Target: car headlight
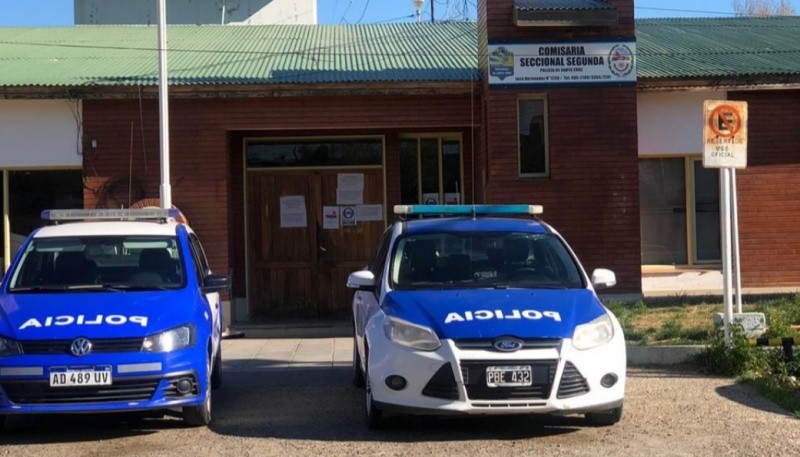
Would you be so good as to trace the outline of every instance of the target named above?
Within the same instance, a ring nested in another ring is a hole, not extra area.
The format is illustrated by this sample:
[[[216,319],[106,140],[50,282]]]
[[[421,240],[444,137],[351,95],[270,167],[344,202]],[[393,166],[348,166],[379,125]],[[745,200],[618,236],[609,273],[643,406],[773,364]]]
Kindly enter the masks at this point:
[[[17,341],[3,337],[0,337],[0,357],[18,355],[22,354],[22,350],[20,345]]]
[[[387,338],[392,341],[400,345],[416,349],[427,351],[433,351],[439,348],[442,344],[432,329],[414,324],[401,319],[387,316],[384,322],[384,330]]]
[[[612,320],[608,314],[604,314],[588,323],[577,326],[575,329],[572,341],[573,346],[579,350],[583,350],[590,349],[608,343],[614,337],[614,330]]]
[[[195,340],[195,328],[191,325],[184,325],[146,337],[142,346],[142,350],[146,352],[162,353],[169,352],[185,348],[194,344]]]

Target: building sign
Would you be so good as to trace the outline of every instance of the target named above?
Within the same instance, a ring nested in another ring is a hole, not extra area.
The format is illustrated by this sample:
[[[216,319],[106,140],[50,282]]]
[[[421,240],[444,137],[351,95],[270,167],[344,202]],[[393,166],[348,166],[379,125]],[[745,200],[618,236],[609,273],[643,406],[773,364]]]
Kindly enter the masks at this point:
[[[636,44],[634,40],[608,42],[558,42],[515,44],[488,44],[489,84],[495,87],[509,86],[584,85],[613,84],[636,84]]]
[[[706,100],[704,104],[703,131],[704,145],[703,166],[707,168],[746,168],[747,160],[747,103],[743,102],[723,100],[723,101]]]

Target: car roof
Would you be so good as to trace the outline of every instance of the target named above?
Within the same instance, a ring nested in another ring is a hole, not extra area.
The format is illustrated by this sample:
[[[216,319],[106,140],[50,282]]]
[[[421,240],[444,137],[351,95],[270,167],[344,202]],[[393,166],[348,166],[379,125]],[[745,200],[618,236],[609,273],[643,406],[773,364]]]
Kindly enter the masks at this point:
[[[549,233],[548,227],[540,221],[529,218],[471,217],[435,217],[424,219],[412,219],[404,221],[403,234],[419,234],[435,232],[485,231],[544,233]]]
[[[45,238],[79,236],[123,236],[127,235],[142,236],[175,236],[178,223],[174,222],[120,221],[94,221],[90,222],[71,222],[43,227],[35,233],[34,238]]]

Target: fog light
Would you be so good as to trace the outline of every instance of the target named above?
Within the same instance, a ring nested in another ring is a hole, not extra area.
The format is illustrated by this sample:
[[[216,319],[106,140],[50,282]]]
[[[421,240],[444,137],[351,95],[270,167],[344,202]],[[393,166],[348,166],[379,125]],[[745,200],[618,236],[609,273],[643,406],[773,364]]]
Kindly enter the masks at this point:
[[[610,373],[603,376],[600,381],[601,386],[606,387],[604,388],[609,388],[615,385],[618,380],[618,376],[612,373]]]
[[[179,394],[185,395],[191,392],[192,388],[192,383],[191,379],[187,378],[180,378],[176,383],[176,389]]]
[[[402,390],[407,386],[407,381],[404,377],[397,375],[391,375],[386,378],[385,381],[386,384],[390,389],[398,391]]]

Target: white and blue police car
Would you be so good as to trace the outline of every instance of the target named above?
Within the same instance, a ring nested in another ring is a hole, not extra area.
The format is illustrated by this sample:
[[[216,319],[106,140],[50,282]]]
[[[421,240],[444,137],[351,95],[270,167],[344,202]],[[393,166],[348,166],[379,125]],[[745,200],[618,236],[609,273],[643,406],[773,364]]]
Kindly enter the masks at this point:
[[[365,390],[366,415],[370,427],[383,426],[389,414],[584,414],[588,424],[610,425],[620,421],[624,399],[626,356],[623,332],[615,316],[599,302],[595,290],[616,284],[614,272],[597,268],[589,278],[563,238],[552,227],[535,217],[518,218],[519,214],[541,214],[542,206],[520,205],[395,206],[395,212],[405,217],[387,228],[367,268],[349,275],[347,286],[356,290],[352,307],[354,321],[353,382]]]
[[[231,286],[229,276],[212,274],[197,235],[185,224],[177,222],[178,210],[145,209],[137,210],[46,210],[41,217],[57,223],[38,229],[30,235],[12,263],[0,286],[0,426],[8,415],[32,413],[80,413],[178,409],[189,426],[207,425],[212,419],[211,390],[221,385],[221,333],[220,292]]]

